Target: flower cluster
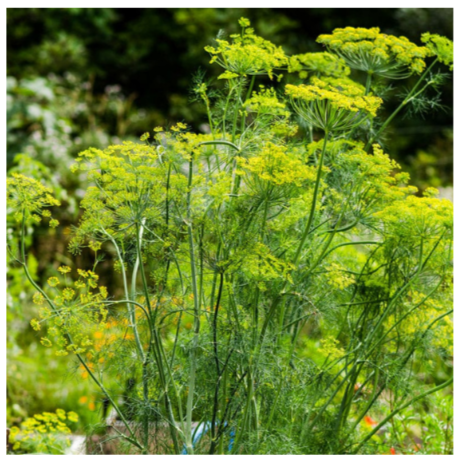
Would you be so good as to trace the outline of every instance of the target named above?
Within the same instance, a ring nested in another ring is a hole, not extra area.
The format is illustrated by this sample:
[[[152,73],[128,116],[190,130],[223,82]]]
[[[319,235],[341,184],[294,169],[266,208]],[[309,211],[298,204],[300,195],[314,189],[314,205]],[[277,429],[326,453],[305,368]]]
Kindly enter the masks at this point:
[[[335,81],[332,84],[314,77],[311,85],[286,85],[285,93],[290,96],[294,107],[300,116],[304,118],[307,123],[325,130],[341,130],[346,129],[350,126],[354,126],[369,116],[373,117],[383,101],[380,98],[372,96],[365,96],[363,91],[359,86],[347,83],[345,80],[339,83]]]
[[[348,67],[343,59],[333,54],[325,52],[317,52],[315,53],[308,53],[291,56],[289,60],[288,70],[290,73],[299,72],[299,77],[303,79],[307,78],[310,72],[319,76],[329,76],[340,77],[350,75],[350,68]]]
[[[313,169],[303,163],[300,158],[294,155],[294,152],[288,151],[287,146],[276,145],[272,143],[267,143],[259,153],[258,155],[249,158],[237,157],[237,161],[241,168],[238,173],[244,176],[248,185],[255,178],[268,182],[276,186],[296,184],[294,185],[299,185],[305,181],[313,179],[315,176]],[[246,175],[251,172],[251,178]]]
[[[388,234],[392,235],[393,238],[416,239],[437,236],[446,229],[451,229],[453,225],[453,205],[449,200],[436,198],[433,196],[426,196],[420,197],[412,195],[407,197],[403,202],[395,202],[375,215],[382,220]]]
[[[425,324],[429,324],[435,320],[438,316],[448,311],[453,309],[453,299],[442,293],[438,299],[430,298],[426,293],[412,289],[406,299],[403,306],[407,310],[413,309],[416,313],[408,317],[408,322],[407,320],[399,322],[399,318],[394,314],[389,317],[385,326],[387,330],[393,329],[393,334],[402,334],[406,341],[415,337]],[[431,345],[440,348],[451,356],[453,353],[453,319],[449,316],[445,316],[431,332],[430,341]]]
[[[276,92],[274,88],[266,88],[261,85],[259,92],[253,91],[252,95],[244,104],[244,108],[248,111],[260,114],[266,114],[284,117],[289,117],[290,113],[286,106],[286,104],[278,99]]]
[[[254,123],[252,124],[253,130],[245,133],[245,138],[248,144],[249,142],[257,143],[260,137],[266,140],[272,140],[278,138],[292,137],[297,133],[298,126],[291,121],[291,112],[284,101],[279,99],[274,88],[266,88],[261,84],[258,91],[253,91],[252,95],[243,105],[244,115],[255,114],[252,118]]]
[[[42,306],[39,311],[39,319],[35,318],[31,320],[31,325],[34,330],[40,331],[42,322],[47,322],[47,336],[41,338],[41,342],[44,347],[56,347],[56,355],[64,356],[71,352],[76,354],[83,353],[93,344],[91,337],[82,331],[82,324],[104,324],[108,313],[105,302],[108,296],[106,287],[97,285],[99,276],[92,271],[78,270],[79,277],[71,287],[58,288],[61,282],[57,277],[48,278],[48,285],[53,289],[46,293],[47,299],[40,293],[36,293],[33,299],[34,303],[41,306],[48,299],[48,303],[52,303],[53,307]],[[68,273],[69,267],[63,266],[58,270],[62,273]],[[70,336],[72,343],[69,344]],[[98,288],[98,292],[93,291]]]
[[[422,41],[430,51],[434,55],[438,57],[439,61],[448,66],[450,66],[450,70],[453,70],[453,42],[445,37],[436,34],[424,33],[421,38]]]
[[[158,151],[155,146],[127,142],[121,145],[111,146],[104,150],[90,149],[80,153],[77,163],[73,166],[74,170],[88,171],[88,178],[94,182],[97,186],[90,187],[81,203],[81,207],[85,210],[80,227],[72,239],[70,248],[72,252],[78,253],[86,238],[107,239],[107,233],[113,234],[117,231],[127,231],[132,237],[135,233],[134,223],[152,200],[162,201],[163,191],[163,180],[157,176],[161,171],[157,168]]]
[[[363,150],[362,145],[358,143],[348,149],[344,155],[340,155],[336,158],[335,167],[342,170],[352,170],[352,178],[355,184],[364,184],[365,193],[359,204],[361,214],[366,209],[366,205],[370,205],[373,212],[375,206],[383,206],[396,200],[404,200],[405,197],[418,191],[414,186],[402,186],[410,181],[407,173],[396,173],[400,166],[384,152],[378,144],[373,144],[373,153],[369,154]]]
[[[244,248],[234,252],[225,260],[220,261],[218,265],[228,273],[234,273],[240,269],[249,278],[254,281],[261,290],[265,290],[266,284],[271,281],[285,277],[290,281],[290,273],[294,268],[293,264],[278,257],[276,257],[266,245],[260,242],[253,240]]]
[[[42,217],[51,217],[51,213],[46,207],[59,206],[60,202],[52,195],[52,190],[36,180],[20,174],[15,173],[7,179],[7,203],[15,212],[15,217],[18,222],[22,221],[23,215],[28,223],[39,223]],[[60,223],[55,219],[50,219],[49,226],[55,227]]]
[[[320,350],[323,354],[325,356],[332,360],[340,358],[344,356],[345,352],[343,348],[339,347],[340,343],[335,337],[329,337],[321,340],[321,345]]]
[[[335,29],[332,34],[325,34],[318,37],[317,42],[325,45],[339,56],[343,58],[349,67],[389,78],[406,78],[412,73],[421,73],[425,67],[425,58],[431,53],[427,47],[419,47],[404,37],[398,37],[380,33],[380,28],[359,28],[347,27]]]
[[[72,433],[65,421],[78,422],[78,415],[71,411],[67,413],[61,409],[57,409],[55,413],[45,412],[26,419],[21,425],[20,428],[16,426],[11,428],[9,440],[13,445],[13,450],[18,451],[28,451],[33,445],[32,452],[53,453],[58,453],[63,454],[58,442],[58,437],[55,435],[59,433],[68,434]],[[69,440],[67,440],[67,448],[69,444]]]
[[[282,48],[275,45],[269,41],[255,35],[253,28],[247,28],[243,34],[239,34],[231,35],[232,41],[230,42],[220,39],[216,39],[217,47],[208,46],[204,49],[212,56],[210,63],[217,63],[227,71],[219,76],[220,79],[230,79],[250,75],[267,75],[273,80],[275,70],[286,68],[288,63],[288,59]],[[242,18],[244,27],[249,24],[248,20]]]
[[[336,263],[331,263],[327,269],[326,277],[330,286],[336,290],[343,290],[347,288],[353,284],[355,280],[353,275],[350,275],[346,273],[345,267],[342,266]]]

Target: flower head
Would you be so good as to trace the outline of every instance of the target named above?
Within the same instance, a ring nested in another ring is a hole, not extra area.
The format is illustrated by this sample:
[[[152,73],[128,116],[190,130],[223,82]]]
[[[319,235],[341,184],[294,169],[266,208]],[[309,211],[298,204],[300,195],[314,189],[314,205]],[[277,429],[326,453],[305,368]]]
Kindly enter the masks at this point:
[[[439,61],[446,65],[450,66],[450,70],[453,70],[453,42],[445,37],[435,34],[431,34],[427,32],[427,33],[422,34],[421,40],[426,46],[432,54],[438,57]]]
[[[216,39],[217,47],[208,46],[204,48],[212,57],[210,63],[217,63],[226,70],[223,74],[218,77],[221,79],[230,79],[250,75],[268,75],[272,80],[274,75],[274,71],[286,67],[288,63],[288,59],[282,48],[275,45],[269,41],[255,35],[252,28],[248,28],[241,34],[236,34],[231,36],[232,42],[220,39]],[[243,28],[248,23],[246,19],[241,22]]]
[[[343,130],[361,123],[366,117],[374,117],[383,100],[377,97],[364,95],[364,91],[359,85],[349,84],[347,80],[327,82],[313,77],[311,85],[286,85],[285,93],[291,97],[292,103],[298,114],[308,123],[313,126],[326,130]]]
[[[8,194],[7,199],[8,205],[16,211],[15,217],[21,222],[23,214],[30,222],[40,222],[40,216],[50,217],[51,213],[45,208],[53,206],[59,206],[60,202],[53,197],[51,189],[45,186],[35,179],[27,177],[21,174],[14,173],[7,180]],[[51,218],[50,226],[55,226],[58,221]]]
[[[287,186],[294,185],[299,186],[308,180],[312,180],[315,176],[313,171],[309,166],[305,165],[295,151],[289,151],[284,145],[276,145],[269,142],[260,150],[259,155],[247,158],[241,157],[236,157],[241,169],[238,174],[244,175],[248,186],[252,185],[251,180],[247,175],[248,172],[252,177],[276,186]]]
[[[368,72],[389,78],[397,79],[406,78],[413,73],[421,73],[425,67],[424,58],[430,55],[430,50],[426,47],[419,47],[404,37],[398,37],[380,33],[380,28],[359,28],[347,27],[335,29],[332,34],[325,34],[318,37],[317,42],[325,45],[339,56],[344,59],[347,65],[351,68]]]
[[[286,106],[286,104],[278,99],[277,95],[274,88],[265,88],[261,86],[259,91],[253,91],[252,95],[244,104],[244,108],[251,112],[255,112],[259,114],[267,114],[275,116],[289,117],[290,113]]]
[[[293,56],[289,59],[288,72],[299,72],[299,76],[304,79],[312,72],[318,76],[329,76],[338,77],[350,75],[350,69],[346,64],[344,60],[337,55],[325,52],[317,52],[315,53],[307,53]]]

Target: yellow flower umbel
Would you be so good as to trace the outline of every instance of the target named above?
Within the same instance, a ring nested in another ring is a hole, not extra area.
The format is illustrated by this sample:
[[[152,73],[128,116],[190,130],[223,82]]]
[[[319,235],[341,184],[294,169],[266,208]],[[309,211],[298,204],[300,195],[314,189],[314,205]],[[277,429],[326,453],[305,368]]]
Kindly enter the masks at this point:
[[[51,217],[51,212],[46,207],[60,206],[60,202],[52,196],[52,190],[33,178],[27,177],[21,174],[14,173],[7,180],[7,203],[15,212],[15,217],[18,222],[22,222],[23,216],[28,223],[39,223],[43,217],[47,218]],[[51,227],[55,227],[59,222],[52,218],[49,223]]]
[[[285,93],[290,96],[293,105],[298,114],[309,124],[327,131],[336,131],[349,129],[358,125],[368,117],[374,117],[383,100],[377,97],[364,95],[364,89],[358,85],[348,83],[346,79],[335,79],[332,83],[326,82],[315,77],[310,85],[286,85]]]
[[[259,133],[265,139],[269,136],[283,138],[295,135],[297,131],[297,124],[290,122],[291,112],[285,101],[279,99],[274,88],[266,88],[261,84],[259,91],[253,91],[251,96],[243,105],[246,116],[251,114],[252,118],[252,132],[256,137]],[[248,139],[247,135],[244,139]]]
[[[244,103],[243,107],[248,111],[260,114],[266,114],[274,116],[289,117],[290,113],[286,106],[286,104],[278,99],[277,95],[274,88],[266,88],[260,84],[260,91],[253,91],[252,96]]]
[[[421,73],[425,67],[425,58],[431,54],[427,47],[419,47],[404,37],[397,37],[380,33],[380,28],[359,28],[347,27],[335,29],[332,34],[325,34],[318,37],[317,42],[326,45],[328,49],[334,52],[343,59],[350,68],[393,79],[399,79],[406,78],[413,73]]]
[[[453,70],[453,42],[445,37],[436,34],[424,33],[421,38],[422,41],[430,51],[433,55],[437,56],[438,60],[444,64],[450,66],[450,70]]]
[[[292,56],[289,61],[288,70],[290,73],[299,72],[299,78],[306,79],[310,72],[319,77],[324,76],[342,77],[350,75],[350,68],[346,65],[344,60],[334,54],[323,52],[318,52],[314,53],[308,53]]]
[[[274,75],[274,70],[286,68],[288,63],[288,59],[281,47],[278,47],[269,41],[255,35],[252,28],[243,29],[250,24],[247,19],[242,18],[239,22],[243,28],[242,34],[231,35],[232,42],[220,39],[216,39],[217,47],[208,46],[204,48],[212,57],[210,63],[217,63],[226,70],[218,79],[229,79],[252,75],[268,75],[272,80]]]
[[[61,436],[61,434],[71,434],[71,429],[67,426],[68,422],[77,422],[79,418],[77,414],[71,411],[66,413],[63,409],[57,409],[55,413],[45,412],[41,414],[37,414],[23,421],[19,427],[15,426],[11,428],[9,442],[13,445],[13,449],[16,453],[23,454],[41,452],[45,454],[64,454],[65,450],[70,444],[70,440]]]
[[[271,143],[267,143],[258,155],[249,158],[237,157],[237,160],[241,168],[237,173],[243,175],[247,184],[250,188],[259,188],[259,184],[255,185],[255,182],[259,180],[267,184],[271,184],[275,186],[287,186],[292,185],[301,186],[305,181],[315,179],[315,174],[313,169],[304,164],[298,153],[294,151],[288,151],[287,147]]]

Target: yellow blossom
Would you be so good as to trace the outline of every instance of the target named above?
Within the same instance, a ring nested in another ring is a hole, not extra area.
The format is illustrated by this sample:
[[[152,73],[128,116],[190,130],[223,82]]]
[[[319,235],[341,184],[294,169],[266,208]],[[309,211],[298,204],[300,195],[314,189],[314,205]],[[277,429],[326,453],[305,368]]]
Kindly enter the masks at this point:
[[[274,75],[274,71],[286,68],[288,61],[283,49],[260,37],[255,35],[252,29],[248,27],[241,36],[237,34],[231,36],[232,42],[220,39],[216,39],[217,47],[208,46],[204,48],[212,57],[210,63],[216,62],[226,70],[222,78],[235,78],[236,76],[259,75],[268,75],[272,80]],[[241,24],[248,24],[247,20],[241,18]]]
[[[62,266],[58,268],[58,271],[62,274],[66,274],[71,272],[71,268],[67,266]]]
[[[42,305],[44,301],[44,297],[43,296],[40,292],[36,292],[33,296],[33,303],[37,304],[38,305]]]
[[[53,277],[49,278],[47,282],[48,282],[49,286],[54,287],[56,287],[60,282],[58,278],[56,277]]]
[[[324,34],[319,36],[317,42],[325,45],[343,59],[349,67],[389,78],[406,78],[412,73],[421,73],[425,67],[425,59],[431,52],[425,47],[419,47],[404,37],[397,37],[381,33],[379,28],[374,27],[370,29],[347,27],[335,29],[330,35]]]
[[[367,96],[363,94],[362,89],[355,85],[343,82],[338,85],[333,84],[317,78],[314,78],[311,85],[286,85],[285,93],[290,96],[293,105],[299,115],[303,117],[305,121],[312,125],[325,130],[343,130],[356,126],[369,116],[374,117],[382,102],[380,98],[372,96]]]
[[[453,42],[445,37],[436,34],[424,33],[421,38],[422,42],[426,44],[426,47],[430,50],[431,54],[437,56],[439,61],[448,66],[449,66],[450,70],[453,70]]]

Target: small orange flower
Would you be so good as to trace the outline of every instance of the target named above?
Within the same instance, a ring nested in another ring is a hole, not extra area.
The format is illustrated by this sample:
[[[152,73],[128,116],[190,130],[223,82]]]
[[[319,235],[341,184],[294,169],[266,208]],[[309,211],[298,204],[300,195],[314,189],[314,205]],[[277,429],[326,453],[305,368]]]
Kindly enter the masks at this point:
[[[392,455],[396,455],[395,449],[392,447],[390,449],[390,454]]]
[[[79,398],[79,403],[82,404],[86,404],[88,400],[87,396],[83,396]]]
[[[88,405],[89,410],[93,411],[95,410],[95,406],[94,402],[90,402]]]
[[[370,417],[369,416],[365,416],[364,419],[365,422],[368,426],[373,427],[377,425],[378,423]]]

